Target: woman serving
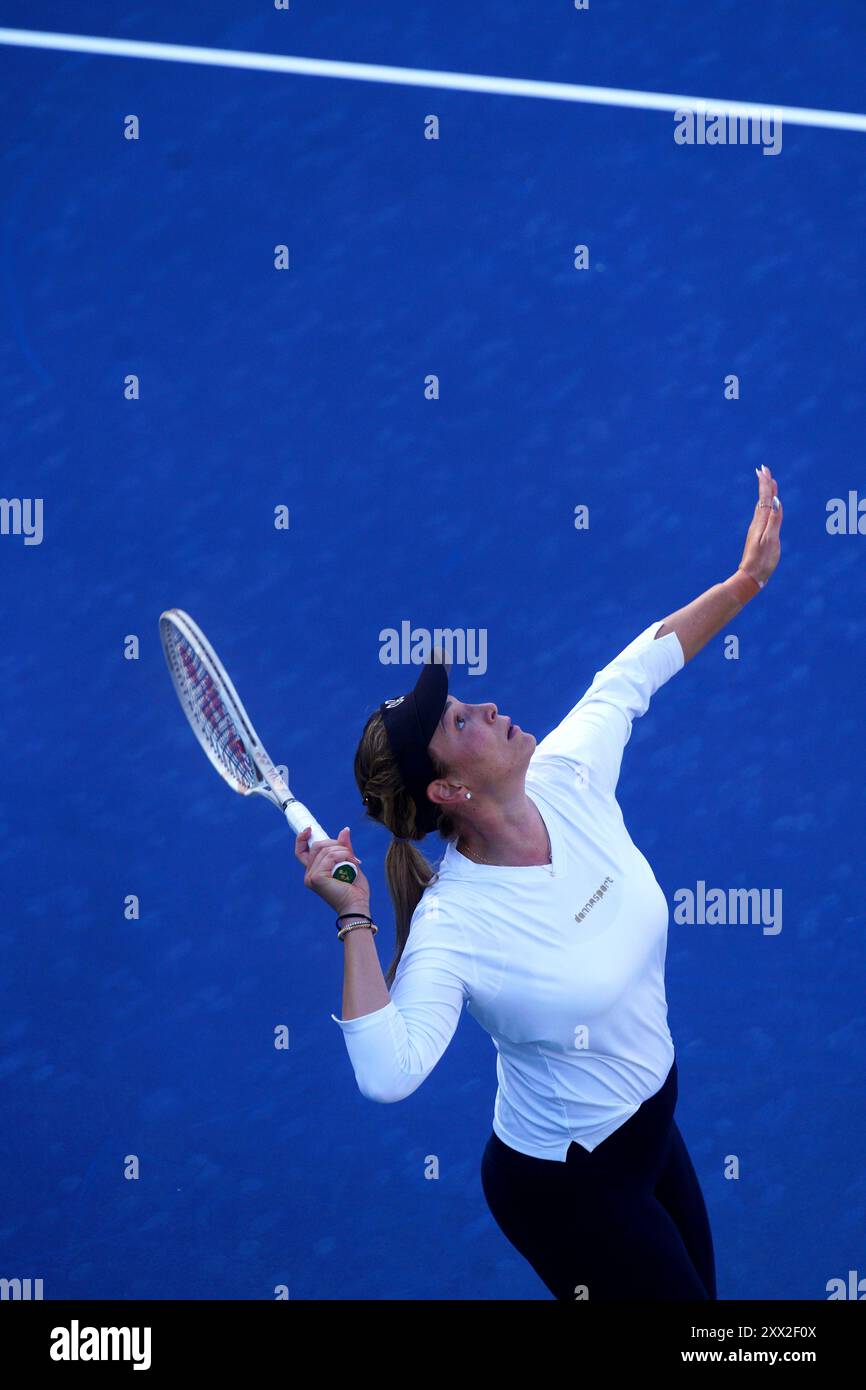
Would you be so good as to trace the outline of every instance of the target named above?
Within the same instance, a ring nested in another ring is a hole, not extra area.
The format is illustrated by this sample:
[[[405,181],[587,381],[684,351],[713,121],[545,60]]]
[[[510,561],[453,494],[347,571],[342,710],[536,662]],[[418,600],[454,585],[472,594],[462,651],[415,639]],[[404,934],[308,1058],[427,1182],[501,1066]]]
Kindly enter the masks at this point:
[[[335,909],[346,960],[341,1028],[361,1094],[385,1104],[409,1096],[430,1073],[454,1035],[464,1005],[490,1035],[498,1053],[493,1127],[480,1164],[484,1196],[500,1229],[559,1300],[716,1300],[713,1246],[703,1195],[674,1116],[677,1097],[677,1057],[668,1027],[664,974],[669,908],[650,867],[628,834],[615,796],[622,758],[634,719],[645,713],[653,695],[761,590],[779,563],[782,508],[771,472],[758,469],[759,496],[738,570],[681,609],[646,628],[596,676],[584,696],[540,743],[490,703],[470,705],[449,695],[447,666],[434,659],[424,666],[413,691],[385,702],[368,717],[353,766],[368,815],[393,832],[384,867],[396,918],[396,954],[384,975],[374,942],[368,881],[360,870],[351,886],[330,877],[336,862],[355,857],[348,830],[308,848],[309,829],[297,836],[296,855],[305,868],[304,883]],[[438,873],[414,844],[433,830],[447,843]]]

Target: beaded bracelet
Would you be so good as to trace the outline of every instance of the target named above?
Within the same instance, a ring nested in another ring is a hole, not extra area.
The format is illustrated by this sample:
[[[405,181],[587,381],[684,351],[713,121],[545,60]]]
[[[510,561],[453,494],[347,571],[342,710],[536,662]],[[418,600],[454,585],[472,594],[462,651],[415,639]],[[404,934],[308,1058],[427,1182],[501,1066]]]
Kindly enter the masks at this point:
[[[342,941],[347,934],[354,930],[359,928],[372,930],[375,935],[378,930],[375,924],[362,922],[357,922],[348,926],[344,927],[337,932],[338,939]]]
[[[344,914],[340,914],[336,919],[338,926],[337,934],[339,939],[343,940],[345,935],[349,932],[359,927],[370,929],[375,935],[379,929],[373,922],[371,918],[365,914],[349,912]],[[352,925],[340,929],[339,924],[344,918],[350,918],[355,919]]]

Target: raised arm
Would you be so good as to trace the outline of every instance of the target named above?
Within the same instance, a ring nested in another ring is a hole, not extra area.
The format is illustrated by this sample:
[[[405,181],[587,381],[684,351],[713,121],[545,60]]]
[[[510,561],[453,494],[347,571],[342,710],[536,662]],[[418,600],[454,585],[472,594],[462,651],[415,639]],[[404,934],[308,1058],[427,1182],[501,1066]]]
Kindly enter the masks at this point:
[[[660,622],[652,623],[605,667],[597,672],[589,689],[554,730],[536,746],[535,759],[553,756],[567,761],[607,794],[614,795],[620,773],[623,751],[631,735],[633,720],[645,714],[655,693],[759,592],[775,569],[780,555],[779,531],[783,515],[777,487],[768,468],[759,473],[759,498],[746,538],[742,559],[736,572]]]
[[[677,634],[667,633],[660,642],[655,641],[662,624],[657,618],[595,675],[589,688],[563,719],[536,747],[531,766],[551,756],[570,764],[578,776],[574,787],[592,783],[601,793],[614,796],[620,773],[623,751],[631,736],[633,721],[646,713],[656,692],[683,667],[684,657]]]
[[[759,497],[748,533],[742,558],[737,571],[724,581],[713,586],[689,603],[666,618],[656,634],[657,638],[676,632],[686,663],[736,616],[747,602],[761,590],[777,566],[780,556],[779,534],[782,520],[782,508],[777,484],[765,464],[762,471],[757,470],[759,481]]]

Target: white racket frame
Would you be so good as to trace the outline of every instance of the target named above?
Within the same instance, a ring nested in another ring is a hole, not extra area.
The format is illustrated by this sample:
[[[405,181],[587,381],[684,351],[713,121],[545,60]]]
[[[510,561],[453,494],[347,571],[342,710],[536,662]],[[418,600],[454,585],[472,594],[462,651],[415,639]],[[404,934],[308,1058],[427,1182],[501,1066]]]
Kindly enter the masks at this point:
[[[200,628],[184,610],[173,608],[162,612],[159,621],[160,638],[174,689],[197,741],[222,779],[241,795],[262,795],[279,809],[296,835],[309,825],[311,829],[308,845],[330,838],[306,805],[294,796],[288,782],[277,769],[258,736],[225,668]],[[250,788],[238,778],[233,777],[207,742],[190,707],[184,688],[175,671],[174,658],[167,636],[168,630],[173,627],[193,650],[212,679],[229,714],[236,724],[252,766],[261,779],[258,785]],[[357,871],[353,861],[347,860],[336,864],[331,877],[350,883],[354,881]]]

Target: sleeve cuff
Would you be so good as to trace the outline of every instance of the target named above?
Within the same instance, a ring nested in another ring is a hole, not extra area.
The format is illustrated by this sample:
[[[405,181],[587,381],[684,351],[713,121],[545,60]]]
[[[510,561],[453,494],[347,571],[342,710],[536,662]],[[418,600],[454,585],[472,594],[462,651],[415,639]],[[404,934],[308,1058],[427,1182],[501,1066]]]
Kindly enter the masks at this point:
[[[330,1016],[343,1032],[358,1032],[368,1027],[375,1026],[378,1021],[385,1018],[389,1010],[395,1010],[394,1000],[389,1000],[387,1004],[381,1008],[370,1013],[347,1020],[341,1019],[332,1013]]]
[[[673,654],[674,661],[673,674],[681,670],[685,663],[685,654],[677,634],[674,630],[660,638],[656,638],[655,634],[665,621],[664,619],[653,624],[651,630],[653,638],[653,643],[667,644]]]

